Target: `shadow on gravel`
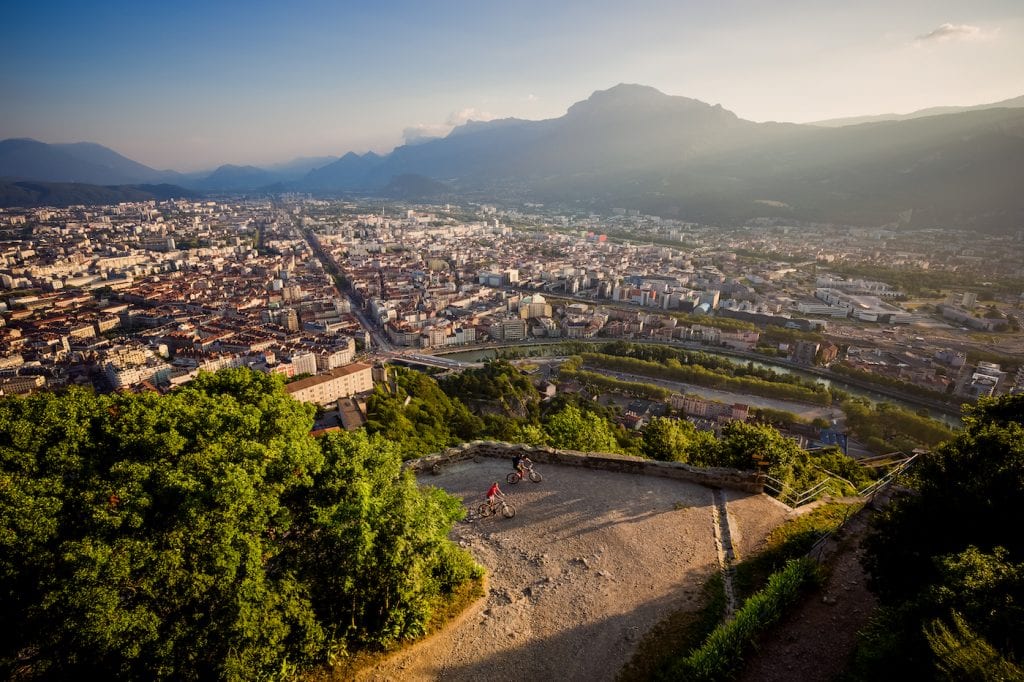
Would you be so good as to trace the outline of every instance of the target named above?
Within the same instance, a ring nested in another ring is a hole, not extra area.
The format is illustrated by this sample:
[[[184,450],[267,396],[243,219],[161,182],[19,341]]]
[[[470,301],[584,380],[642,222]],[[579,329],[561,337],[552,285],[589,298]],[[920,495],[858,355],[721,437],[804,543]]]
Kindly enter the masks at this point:
[[[649,620],[647,613],[662,613],[692,606],[683,600],[686,595],[681,591],[678,595],[642,603],[632,611],[584,625],[563,629],[556,634],[542,638],[522,636],[503,622],[501,616],[482,619],[476,627],[489,629],[500,639],[508,642],[507,648],[499,652],[485,655],[468,664],[445,665],[424,671],[435,679],[475,682],[481,680],[500,681],[545,680],[615,680],[619,669],[648,629],[657,623],[651,622],[641,630],[636,623]]]

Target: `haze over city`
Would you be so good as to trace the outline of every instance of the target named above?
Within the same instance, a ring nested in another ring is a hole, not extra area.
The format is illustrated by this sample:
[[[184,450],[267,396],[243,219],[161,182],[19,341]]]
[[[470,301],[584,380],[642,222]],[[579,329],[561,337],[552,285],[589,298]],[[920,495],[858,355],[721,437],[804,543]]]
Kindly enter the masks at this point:
[[[355,3],[179,3],[155,6],[118,2],[93,7],[77,3],[19,4],[6,9],[0,44],[1,138],[30,137],[46,142],[96,141],[152,167],[191,171],[226,164],[269,164],[303,156],[341,155],[348,151],[388,152],[398,144],[445,134],[464,121],[511,117],[537,120],[561,116],[569,105],[618,82],[637,83],[722,106],[749,120],[807,122],[836,117],[911,111],[939,105],[970,105],[1018,97],[1024,90],[1024,16],[1018,2],[995,0],[967,5],[952,2],[860,3],[855,7],[826,7],[811,2],[761,3],[734,0],[709,7],[702,3],[647,2],[597,7],[590,2],[489,4],[465,2],[434,4],[403,2],[371,7]]]

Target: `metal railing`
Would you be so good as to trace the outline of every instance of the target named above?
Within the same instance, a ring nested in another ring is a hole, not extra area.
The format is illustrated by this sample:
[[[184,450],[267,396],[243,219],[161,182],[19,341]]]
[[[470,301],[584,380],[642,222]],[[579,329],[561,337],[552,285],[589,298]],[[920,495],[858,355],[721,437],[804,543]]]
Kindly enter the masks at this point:
[[[821,470],[829,475],[806,490],[802,491],[794,491],[779,480],[767,474],[763,475],[764,488],[774,494],[775,497],[788,506],[795,508],[799,507],[817,498],[827,487],[832,482],[842,483],[857,491],[851,497],[871,498],[901,474],[919,457],[921,453],[916,453],[899,461],[897,465],[883,476],[861,490],[857,490],[852,482],[827,470]]]

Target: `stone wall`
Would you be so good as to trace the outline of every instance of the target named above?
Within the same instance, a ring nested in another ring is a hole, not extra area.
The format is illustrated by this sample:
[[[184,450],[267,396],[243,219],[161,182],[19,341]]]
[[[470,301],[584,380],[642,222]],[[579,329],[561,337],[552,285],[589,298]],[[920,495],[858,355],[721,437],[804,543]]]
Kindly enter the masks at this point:
[[[763,485],[757,473],[724,468],[701,468],[675,462],[665,462],[618,454],[557,450],[549,447],[486,441],[471,441],[425,457],[407,462],[405,466],[418,474],[431,471],[434,466],[483,457],[506,459],[512,459],[516,453],[522,453],[538,464],[553,464],[678,479],[711,487],[730,488],[752,493],[763,493]]]

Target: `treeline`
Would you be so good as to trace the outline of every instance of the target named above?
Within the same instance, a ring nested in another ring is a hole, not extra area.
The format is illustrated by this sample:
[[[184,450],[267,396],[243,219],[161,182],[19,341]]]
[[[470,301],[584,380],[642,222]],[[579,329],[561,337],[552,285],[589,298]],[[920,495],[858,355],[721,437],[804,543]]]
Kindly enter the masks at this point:
[[[460,380],[443,379],[440,384],[425,374],[404,368],[389,368],[389,381],[378,386],[368,404],[370,432],[395,442],[395,447],[408,459],[440,451],[451,444],[476,439],[490,439],[582,451],[616,452],[696,465],[754,470],[761,467],[791,490],[802,492],[827,476],[826,470],[847,479],[858,489],[870,483],[870,474],[836,448],[809,453],[770,425],[732,422],[723,428],[720,440],[711,431],[699,431],[687,419],[655,418],[640,431],[629,431],[618,423],[618,409],[574,394],[563,394],[540,404],[538,393],[521,382],[525,379],[514,366],[504,361],[492,361],[483,368],[466,370]],[[621,390],[630,394],[663,399],[669,392],[654,385],[621,381],[578,369],[581,357],[567,359],[563,370],[568,375],[603,391]],[[487,382],[517,386],[516,395],[529,403],[525,417],[493,411],[494,399],[481,403],[478,398],[491,395]],[[841,494],[856,492],[838,481],[834,492]],[[471,410],[463,400],[477,405]]]
[[[916,448],[931,448],[954,437],[953,431],[943,423],[925,416],[917,414],[888,403],[872,404],[862,398],[844,401],[842,408],[846,415],[846,425],[850,433],[874,452],[882,454],[894,451],[902,451],[907,453]]]
[[[770,373],[774,378],[765,378],[764,371],[752,366],[748,368],[732,364],[732,369],[713,369],[700,364],[683,364],[678,358],[670,357],[661,362],[638,359],[634,357],[592,353],[586,353],[582,356],[584,365],[604,369],[654,378],[665,379],[737,393],[747,393],[764,397],[825,405],[831,405],[833,395],[825,386],[818,384],[812,386],[804,385],[785,375]]]
[[[664,401],[673,393],[668,389],[654,384],[622,380],[599,373],[569,368],[563,366],[560,370],[559,377],[564,380],[575,380],[586,387],[603,392],[613,391],[646,399]]]
[[[288,677],[364,647],[376,648],[421,635],[435,607],[483,572],[467,553],[446,538],[462,511],[460,501],[439,490],[418,488],[393,443],[361,433],[312,438],[313,408],[288,397],[279,378],[240,368],[204,375],[167,396],[124,394],[98,396],[82,390],[0,399],[0,669],[5,679],[256,679]]]
[[[635,450],[634,437],[614,420],[615,410],[572,396],[560,396],[541,405],[540,394],[520,371],[505,360],[488,362],[483,368],[466,370],[459,376],[442,379],[440,383],[417,371],[395,367],[389,368],[389,380],[377,386],[368,403],[368,431],[394,442],[405,458],[416,458],[468,440],[488,439],[589,451],[630,452]]]
[[[793,439],[784,436],[772,426],[732,421],[721,428],[721,438],[716,438],[712,432],[697,430],[692,423],[684,419],[657,417],[642,429],[640,454],[654,459],[681,462],[704,467],[725,467],[743,470],[759,470],[778,480],[788,490],[799,493],[834,474],[849,481],[849,485],[837,480],[830,492],[838,494],[853,494],[867,486],[872,480],[872,474],[837,448],[826,448],[814,451],[802,450]]]

